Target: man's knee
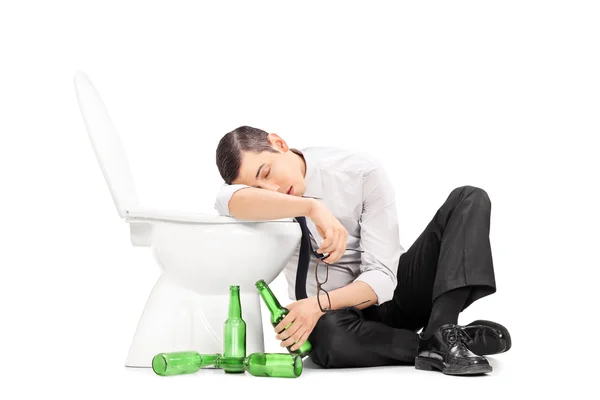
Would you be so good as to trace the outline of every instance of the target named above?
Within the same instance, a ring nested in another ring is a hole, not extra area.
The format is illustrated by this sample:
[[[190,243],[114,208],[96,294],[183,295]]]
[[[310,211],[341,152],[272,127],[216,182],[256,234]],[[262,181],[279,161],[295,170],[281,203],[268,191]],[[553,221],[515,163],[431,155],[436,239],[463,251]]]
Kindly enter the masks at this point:
[[[353,334],[353,325],[361,323],[362,319],[360,311],[353,309],[346,309],[326,313],[318,321],[309,338],[313,348],[310,356],[312,361],[325,368],[345,367],[343,360],[347,357],[347,352],[352,348]]]
[[[475,201],[480,205],[490,207],[491,205],[491,201],[489,196],[485,190],[476,186],[464,185],[457,188],[453,190],[451,194],[463,198],[467,196]]]

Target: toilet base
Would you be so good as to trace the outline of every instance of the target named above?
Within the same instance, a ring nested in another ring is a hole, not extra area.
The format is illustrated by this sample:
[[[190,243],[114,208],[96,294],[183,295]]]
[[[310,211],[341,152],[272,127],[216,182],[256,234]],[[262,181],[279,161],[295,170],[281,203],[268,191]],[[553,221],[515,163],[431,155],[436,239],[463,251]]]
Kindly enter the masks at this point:
[[[229,300],[229,292],[222,295],[203,295],[175,283],[164,274],[158,280],[149,297],[135,333],[125,365],[127,367],[146,367],[151,368],[152,360],[155,354],[182,351],[196,351],[201,354],[223,353],[223,326],[228,314]],[[246,292],[242,291],[240,295],[242,307],[242,316],[246,324],[246,353],[264,352],[264,341],[260,297],[257,291]]]

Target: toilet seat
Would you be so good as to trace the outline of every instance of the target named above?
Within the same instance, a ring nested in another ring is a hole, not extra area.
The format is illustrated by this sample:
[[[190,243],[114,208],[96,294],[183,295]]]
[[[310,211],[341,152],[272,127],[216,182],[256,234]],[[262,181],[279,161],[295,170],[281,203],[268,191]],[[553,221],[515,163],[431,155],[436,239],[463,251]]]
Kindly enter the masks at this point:
[[[174,222],[196,223],[203,224],[231,224],[267,222],[294,222],[293,218],[286,218],[274,220],[265,220],[261,221],[251,220],[242,220],[231,217],[205,213],[190,212],[177,210],[170,210],[143,208],[138,208],[134,210],[126,210],[126,220],[159,220]]]

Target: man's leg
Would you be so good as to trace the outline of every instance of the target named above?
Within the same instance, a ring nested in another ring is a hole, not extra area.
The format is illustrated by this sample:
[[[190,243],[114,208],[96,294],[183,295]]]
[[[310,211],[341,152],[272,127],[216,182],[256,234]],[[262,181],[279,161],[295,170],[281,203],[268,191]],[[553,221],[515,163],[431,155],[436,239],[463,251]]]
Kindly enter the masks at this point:
[[[391,326],[419,330],[429,324],[430,330],[442,324],[444,319],[455,320],[457,312],[462,311],[475,301],[496,291],[491,248],[489,239],[491,203],[485,190],[470,186],[464,186],[453,190],[422,233],[400,258],[397,274],[398,283],[392,300],[379,306],[372,306],[365,310],[365,315],[372,319],[381,321]],[[434,304],[445,293],[452,304],[447,305],[448,313],[441,310],[444,304],[438,301],[441,309],[432,314]]]
[[[398,283],[392,300],[377,307],[370,307],[364,311],[366,318],[382,322],[393,327],[417,330],[425,326],[421,337],[427,339],[437,334],[439,348],[450,331],[446,328],[443,333],[439,331],[441,327],[448,328],[457,324],[458,314],[475,301],[496,291],[489,234],[490,226],[491,202],[486,192],[476,187],[464,186],[453,190],[426,228],[411,247],[400,258],[397,275]],[[472,361],[483,362],[481,358],[472,358]],[[476,356],[463,353],[465,357]],[[419,346],[423,347],[426,343],[422,341]]]
[[[419,337],[415,332],[425,326],[433,315],[433,303],[441,304],[443,309],[458,308],[460,312],[477,299],[496,292],[489,239],[490,200],[483,190],[468,185],[454,190],[418,239],[400,258],[398,269],[398,283],[393,299],[379,306],[373,306],[364,310],[350,309],[332,312],[321,317],[309,339],[313,345],[312,359],[318,364],[327,367],[371,366],[413,363],[418,353]],[[467,287],[468,295],[452,296],[450,290]],[[447,293],[452,298],[448,306],[441,296]],[[433,330],[434,325],[443,323],[442,318],[429,324]],[[447,317],[450,313],[441,311],[436,314]]]
[[[359,309],[353,307],[328,312],[320,318],[309,338],[313,348],[310,357],[313,362],[325,368],[340,368],[394,365],[414,365],[419,339],[418,334],[413,331],[391,327],[379,322],[366,320]]]

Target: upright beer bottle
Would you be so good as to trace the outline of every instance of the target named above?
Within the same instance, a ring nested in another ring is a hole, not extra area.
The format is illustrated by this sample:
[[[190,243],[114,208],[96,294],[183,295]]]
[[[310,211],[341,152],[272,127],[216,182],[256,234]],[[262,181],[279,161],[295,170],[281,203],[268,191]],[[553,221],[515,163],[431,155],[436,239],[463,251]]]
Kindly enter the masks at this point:
[[[228,317],[224,324],[224,339],[223,368],[225,372],[245,372],[244,361],[246,355],[246,324],[242,317],[241,304],[239,286],[230,286],[230,299]]]
[[[271,322],[274,327],[279,324],[289,312],[289,310],[281,306],[277,299],[272,292],[264,280],[260,280],[255,284],[258,290],[267,307],[271,314]],[[307,340],[302,345],[300,348],[294,351],[290,350],[293,345],[288,346],[287,349],[290,353],[299,355],[302,358],[308,355],[312,349],[311,343]],[[284,328],[285,329],[289,328],[290,324]]]

